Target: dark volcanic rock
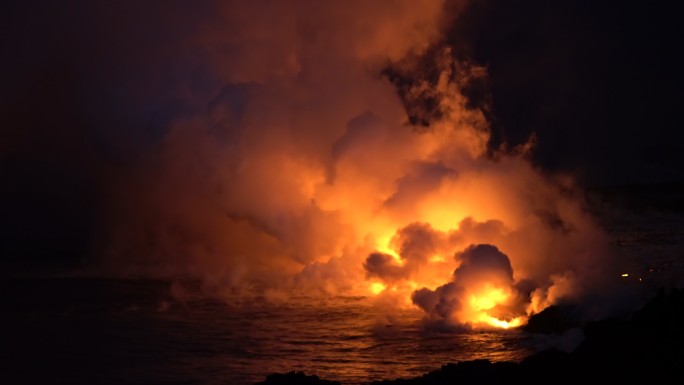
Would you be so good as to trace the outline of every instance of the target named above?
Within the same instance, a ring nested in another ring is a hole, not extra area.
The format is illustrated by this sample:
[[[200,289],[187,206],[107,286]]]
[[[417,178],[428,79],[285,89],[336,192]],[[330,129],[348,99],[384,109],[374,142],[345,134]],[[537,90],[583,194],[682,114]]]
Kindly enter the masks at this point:
[[[258,383],[254,385],[341,385],[339,382],[320,379],[318,376],[313,375],[309,376],[301,372],[292,371],[286,374],[274,374],[268,375],[265,381]]]
[[[684,379],[684,290],[673,289],[668,295],[662,289],[656,297],[635,313],[629,321],[608,320],[591,323],[585,327],[585,340],[573,354],[582,359],[582,363],[587,367],[600,369],[606,372],[628,373],[649,378],[654,375],[666,375],[670,378]]]
[[[541,312],[530,317],[527,324],[520,329],[529,332],[547,334],[561,334],[572,328],[581,326],[581,321],[579,312],[577,307],[570,305],[554,305],[545,309]]]
[[[519,378],[517,364],[509,362],[502,362],[492,363],[487,360],[473,360],[450,364],[443,365],[441,369],[425,374],[421,377],[409,379],[387,380],[372,382],[375,385],[390,385],[394,384],[411,385],[431,385],[456,383],[471,384],[487,384],[510,383],[510,381]]]

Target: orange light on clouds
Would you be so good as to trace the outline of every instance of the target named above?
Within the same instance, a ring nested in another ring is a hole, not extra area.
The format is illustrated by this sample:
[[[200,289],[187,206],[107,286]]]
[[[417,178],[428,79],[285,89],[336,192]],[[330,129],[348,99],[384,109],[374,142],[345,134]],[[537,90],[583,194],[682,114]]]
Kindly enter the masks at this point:
[[[378,282],[372,282],[369,288],[370,292],[376,295],[384,291],[387,287],[385,284]]]
[[[534,313],[581,288],[591,287],[605,255],[603,235],[568,182],[550,177],[536,169],[518,149],[489,148],[491,133],[486,112],[472,104],[461,88],[486,82],[486,68],[460,59],[447,47],[440,47],[444,11],[441,2],[394,1],[390,13],[383,2],[357,2],[341,10],[323,1],[314,13],[306,3],[273,2],[266,18],[262,7],[246,2],[217,15],[217,23],[190,36],[187,44],[207,49],[209,75],[223,86],[219,96],[215,90],[192,103],[205,101],[211,112],[175,119],[149,163],[117,182],[110,201],[124,203],[112,206],[109,234],[104,243],[113,261],[127,268],[154,266],[160,260],[168,274],[190,273],[228,292],[266,289],[283,292],[402,297],[401,306],[417,306],[413,295],[424,288],[434,296],[446,295],[461,305],[448,314],[427,313],[450,321],[506,328],[522,324],[528,308]],[[491,274],[486,257],[477,275],[456,283],[454,273],[462,264],[457,255],[472,245],[495,245],[506,260],[504,278],[498,265]],[[425,101],[433,105],[421,124],[413,123],[416,111],[423,112]],[[516,292],[516,282],[533,282],[532,294]],[[497,314],[503,307],[516,307],[509,317]],[[315,39],[302,38],[302,25],[310,33]],[[392,71],[406,84],[393,84]],[[225,56],[227,51],[241,53],[240,58]]]

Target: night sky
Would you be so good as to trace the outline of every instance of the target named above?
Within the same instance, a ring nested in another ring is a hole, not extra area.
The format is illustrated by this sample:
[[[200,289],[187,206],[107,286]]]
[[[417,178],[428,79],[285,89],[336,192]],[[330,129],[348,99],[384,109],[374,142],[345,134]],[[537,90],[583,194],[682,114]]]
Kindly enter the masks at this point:
[[[101,234],[102,214],[114,196],[104,183],[133,169],[166,134],[169,122],[208,108],[196,95],[217,86],[204,62],[181,48],[183,39],[213,17],[212,2],[155,1],[133,2],[15,2],[3,5],[0,20],[0,181],[0,259],[5,271],[86,266],[92,257],[92,245]],[[487,67],[488,79],[471,92],[472,102],[485,108],[492,125],[491,147],[519,145],[535,133],[537,144],[531,159],[544,171],[571,173],[588,187],[651,183],[676,183],[684,180],[681,157],[682,71],[680,14],[675,3],[662,1],[638,4],[616,1],[489,1],[473,1],[446,32],[447,43],[454,47],[454,54]]]

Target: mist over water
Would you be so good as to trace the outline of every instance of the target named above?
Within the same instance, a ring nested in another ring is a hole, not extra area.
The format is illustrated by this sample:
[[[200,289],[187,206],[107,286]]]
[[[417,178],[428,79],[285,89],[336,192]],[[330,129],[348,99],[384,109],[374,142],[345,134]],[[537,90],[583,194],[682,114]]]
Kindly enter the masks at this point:
[[[51,279],[3,282],[3,291],[21,299],[6,305],[2,350],[8,375],[18,383],[53,382],[80,384],[93,383],[110,384],[155,383],[250,384],[263,380],[268,373],[298,370],[351,384],[380,379],[415,376],[437,368],[443,363],[478,358],[497,360],[520,360],[537,349],[542,342],[518,332],[429,333],[421,328],[419,309],[407,309],[397,312],[390,320],[366,299],[359,297],[337,297],[322,301],[317,298],[294,298],[286,303],[276,303],[260,299],[231,303],[203,298],[180,302],[171,298],[171,282],[141,280]]]
[[[515,330],[477,330],[424,323],[424,311],[414,307],[388,306],[377,297],[315,296],[264,297],[237,293],[209,297],[202,281],[127,279],[121,280],[68,277],[60,279],[3,279],[0,284],[4,297],[0,352],[3,358],[3,374],[15,383],[41,383],[102,384],[147,383],[249,384],[263,380],[268,373],[296,370],[349,384],[357,384],[372,380],[419,376],[446,363],[482,358],[496,361],[509,360],[518,361],[535,352],[550,347],[573,350],[583,337],[577,331],[554,337],[534,335]],[[614,276],[613,281],[625,294],[637,288],[645,301],[664,283],[677,284],[683,269],[679,256],[683,245],[681,237],[670,229],[682,227],[682,216],[654,214],[629,217],[613,213],[606,219],[612,240],[624,258],[633,262],[627,277]]]

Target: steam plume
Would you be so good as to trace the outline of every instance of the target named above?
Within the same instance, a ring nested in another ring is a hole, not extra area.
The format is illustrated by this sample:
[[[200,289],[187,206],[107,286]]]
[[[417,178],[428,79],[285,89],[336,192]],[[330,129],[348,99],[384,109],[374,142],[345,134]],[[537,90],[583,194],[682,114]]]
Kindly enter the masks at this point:
[[[459,5],[416,1],[330,2],[302,1],[223,2],[212,5],[211,18],[194,20],[185,37],[174,42],[167,59],[185,75],[172,91],[188,107],[168,121],[161,136],[132,167],[120,171],[107,190],[110,210],[99,253],[106,255],[103,266],[125,272],[167,275],[186,274],[203,278],[206,286],[222,292],[274,289],[370,294],[378,289],[401,292],[432,316],[458,323],[483,321],[475,315],[465,313],[464,300],[493,288],[495,305],[479,305],[507,319],[537,311],[555,301],[593,291],[607,259],[603,234],[583,208],[581,196],[569,178],[543,176],[525,157],[532,144],[511,150],[489,149],[489,126],[481,110],[472,106],[461,90],[486,76],[486,69],[454,58],[451,48],[443,45],[440,35],[443,24],[457,15]],[[188,56],[193,58],[192,71],[183,69]],[[201,85],[194,75],[201,72]]]

